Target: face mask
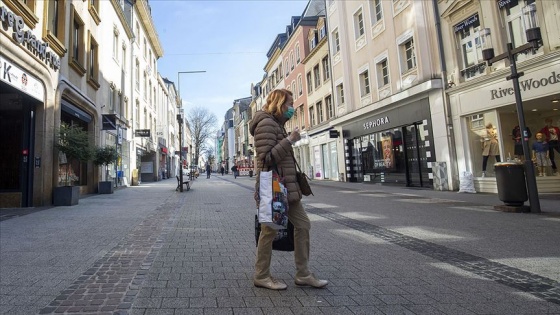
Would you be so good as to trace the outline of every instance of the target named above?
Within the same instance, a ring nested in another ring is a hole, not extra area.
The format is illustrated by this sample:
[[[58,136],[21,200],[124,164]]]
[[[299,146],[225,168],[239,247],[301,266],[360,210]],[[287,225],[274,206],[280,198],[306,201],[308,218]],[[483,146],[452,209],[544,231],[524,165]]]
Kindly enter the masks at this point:
[[[286,117],[288,119],[292,118],[293,114],[294,116],[295,109],[292,107],[288,107],[288,110],[284,113],[284,117]]]

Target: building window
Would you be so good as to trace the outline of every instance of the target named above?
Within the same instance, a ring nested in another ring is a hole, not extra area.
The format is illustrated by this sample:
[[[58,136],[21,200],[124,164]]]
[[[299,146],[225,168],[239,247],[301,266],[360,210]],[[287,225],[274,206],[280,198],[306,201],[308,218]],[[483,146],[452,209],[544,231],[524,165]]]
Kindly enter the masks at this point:
[[[88,66],[87,64],[88,69],[87,73],[88,73],[87,79],[89,84],[91,85],[96,89],[100,88],[99,81],[99,64],[98,53],[99,55],[98,46],[99,48],[97,41],[93,37],[91,33],[89,33],[89,47]]]
[[[407,72],[415,68],[416,68],[417,64],[416,63],[415,50],[413,38],[411,38],[404,43],[400,45],[401,49],[401,58],[403,61],[403,73]]]
[[[116,27],[114,28],[113,37],[113,45],[112,56],[118,63],[118,55],[119,37],[119,33]]]
[[[143,55],[146,60],[147,56],[147,42],[146,38],[144,38],[143,43],[144,44],[143,49]]]
[[[285,66],[286,64],[285,73],[285,77],[287,77],[289,75],[290,71],[288,58],[286,56],[285,61]]]
[[[296,61],[298,65],[300,62],[300,47],[298,43],[295,48],[296,54]]]
[[[327,56],[322,59],[323,77],[323,81],[326,81],[330,79],[330,71],[329,60],[329,56]]]
[[[345,101],[344,100],[344,90],[343,83],[340,83],[340,84],[336,86],[337,100],[338,101],[337,105],[343,105]]]
[[[464,21],[454,26],[454,30],[459,44],[463,68],[461,71],[461,75],[468,79],[473,77],[482,73],[486,66],[486,64],[483,59],[481,45],[479,36],[480,26],[478,15],[478,13],[468,18]]]
[[[334,116],[334,107],[332,101],[331,95],[329,95],[325,97],[325,104],[327,112],[326,111],[327,116],[326,118],[327,120],[333,118]]]
[[[309,46],[310,50],[312,50],[316,47],[317,43],[317,40],[315,36],[313,36],[313,37],[309,39]]]
[[[326,35],[326,25],[325,25],[321,26],[321,27],[319,31],[319,40],[323,39]]]
[[[371,0],[369,1],[370,7],[370,12],[371,24],[374,25],[383,19],[382,5],[382,1],[380,0]]]
[[[90,14],[97,25],[99,25],[100,21],[99,8],[99,1],[101,0],[89,0],[89,4],[88,9],[90,13]]]
[[[471,116],[471,129],[482,129],[484,126],[484,115],[482,114],[476,114]]]
[[[149,89],[148,87],[149,94],[149,98],[148,100],[149,104],[147,104],[151,107],[155,106],[154,105],[152,101],[153,101],[152,86],[151,80],[150,82],[149,80]]]
[[[303,93],[303,85],[302,78],[301,74],[299,75],[298,76],[298,94],[300,97]]]
[[[291,52],[290,55],[290,66],[291,70],[294,70],[295,65],[293,52]]]
[[[340,41],[339,34],[338,30],[334,30],[332,34],[332,40],[333,38],[332,45],[332,49],[334,55],[340,51]]]
[[[307,82],[307,90],[308,94],[312,92],[313,91],[312,76],[311,72],[309,72],[306,74]]]
[[[123,75],[126,70],[127,52],[126,46],[123,45],[122,54],[122,61],[121,66],[123,71]]]
[[[355,38],[356,40],[361,37],[364,33],[365,32],[364,27],[363,14],[361,8],[359,11],[354,14],[354,22]]]
[[[108,106],[109,112],[114,112],[115,108],[114,99],[115,101],[115,90],[113,85],[110,85],[110,87],[108,90]]]
[[[291,91],[293,92],[294,96],[298,95],[296,93],[297,89],[296,91],[296,85],[295,81],[292,81],[291,86]]]
[[[305,117],[304,113],[305,113],[303,106],[301,106],[300,109],[300,115],[299,113],[300,119],[300,125],[302,129],[305,129]]]
[[[321,78],[319,65],[318,64],[314,66],[313,71],[315,87],[317,88],[318,87],[321,85]]]
[[[136,122],[136,128],[139,129],[140,127],[140,108],[139,103],[140,102],[136,101],[135,109],[135,113],[136,117],[135,116]]]
[[[360,89],[360,93],[361,97],[363,97],[369,94],[370,94],[369,73],[369,72],[370,71],[366,70],[359,74]]]
[[[323,122],[324,121],[323,110],[323,106],[322,101],[320,101],[316,103],[317,115],[318,122],[319,124]]]
[[[45,3],[45,12],[46,18],[44,26],[44,33],[45,41],[49,43],[49,47],[53,49],[57,53],[60,55],[64,55],[66,53],[65,42],[65,0],[61,0],[59,1],[49,1]]]
[[[315,117],[314,108],[315,107],[311,106],[309,108],[309,118],[310,126],[314,126],[315,124]]]
[[[136,83],[135,85],[137,92],[140,88],[140,68],[139,61],[136,57],[135,74]]]
[[[144,94],[143,92],[144,100],[148,99],[147,98],[147,94],[148,90],[147,85],[148,82],[147,78],[147,74],[145,71],[143,74],[143,90]]]
[[[386,58],[376,64],[377,72],[378,83],[378,87],[383,87],[389,84],[389,72],[387,59]]]
[[[79,16],[75,10],[72,10],[72,14],[71,21],[73,21],[71,32],[72,33],[70,47],[71,47],[70,56],[70,64],[80,75],[84,75],[86,71],[84,67],[84,52],[85,48],[84,39],[84,23]]]
[[[527,41],[522,19],[522,8],[529,4],[534,3],[536,0],[518,0],[514,1],[509,1],[502,9],[506,26],[508,41],[511,42],[514,48],[524,45]],[[524,59],[524,55],[519,54],[521,55],[517,55],[519,59]],[[536,52],[529,52],[529,56],[535,53]]]

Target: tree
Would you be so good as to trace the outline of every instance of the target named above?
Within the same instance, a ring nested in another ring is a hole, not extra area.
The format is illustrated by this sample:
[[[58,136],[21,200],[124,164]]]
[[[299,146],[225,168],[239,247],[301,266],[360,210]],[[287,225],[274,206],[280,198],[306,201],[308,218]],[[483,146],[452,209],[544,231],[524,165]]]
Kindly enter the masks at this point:
[[[108,176],[108,165],[112,163],[116,163],[118,156],[119,156],[117,151],[115,147],[109,146],[105,146],[107,147],[97,147],[95,151],[94,160],[94,164],[104,166],[105,170],[105,180],[107,180]]]
[[[217,119],[215,115],[203,107],[197,106],[191,109],[187,115],[187,119],[192,138],[192,143],[194,147],[194,159],[193,164],[198,165],[200,154],[207,149],[207,141],[211,140],[216,132]]]

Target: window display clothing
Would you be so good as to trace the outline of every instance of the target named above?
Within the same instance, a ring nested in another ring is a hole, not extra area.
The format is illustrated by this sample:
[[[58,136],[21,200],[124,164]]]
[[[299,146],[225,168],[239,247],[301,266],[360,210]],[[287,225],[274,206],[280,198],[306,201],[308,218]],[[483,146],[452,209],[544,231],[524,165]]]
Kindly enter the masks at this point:
[[[552,125],[551,121],[547,121],[547,125],[541,129],[541,133],[545,136],[545,140],[548,144],[549,157],[550,159],[553,171],[555,174],[557,171],[557,167],[554,158],[555,158],[554,153],[555,149],[560,154],[559,141],[560,129],[557,127]]]
[[[495,156],[496,162],[501,162],[499,151],[498,141],[497,139],[498,135],[492,124],[488,124],[486,128],[486,135],[483,140],[482,146],[483,150],[482,152],[483,158],[483,167],[482,169],[485,173],[486,169],[489,156]]]
[[[543,167],[550,166],[551,162],[549,158],[547,152],[548,154],[549,147],[548,143],[543,141],[541,142],[537,141],[533,143],[532,148],[534,152],[535,163],[536,163],[538,167]]]
[[[512,131],[512,139],[514,142],[514,155],[518,157],[520,157],[524,155],[522,144],[523,135],[522,134],[519,126],[517,124]],[[526,127],[527,135],[525,140],[527,141],[532,135],[530,130],[529,127]]]

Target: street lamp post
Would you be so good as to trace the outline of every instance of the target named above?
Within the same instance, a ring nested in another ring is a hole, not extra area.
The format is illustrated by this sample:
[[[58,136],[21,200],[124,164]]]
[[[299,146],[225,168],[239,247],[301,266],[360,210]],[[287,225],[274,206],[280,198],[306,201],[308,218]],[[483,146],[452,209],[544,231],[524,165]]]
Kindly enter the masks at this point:
[[[182,102],[180,92],[180,75],[182,74],[199,73],[203,73],[207,71],[180,71],[177,75],[178,78],[177,83],[177,91],[178,96],[181,101],[180,107],[181,113],[177,115],[177,119],[179,123],[180,150],[180,171],[179,175],[180,185],[180,192],[183,192],[183,121]]]
[[[486,28],[480,32],[483,58],[487,62],[489,66],[493,63],[503,59],[508,59],[510,65],[511,75],[505,78],[508,80],[512,80],[520,129],[523,133],[522,142],[522,146],[524,154],[524,164],[526,176],[526,182],[529,198],[531,212],[541,212],[536,180],[535,172],[529,149],[528,138],[529,138],[526,126],[518,77],[523,76],[523,72],[517,72],[516,57],[518,54],[537,49],[541,46],[541,33],[538,25],[536,8],[535,3],[531,3],[522,9],[523,24],[526,31],[527,43],[514,49],[512,43],[507,43],[507,51],[495,57],[490,34],[490,29]]]
[[[183,115],[182,110],[181,108],[181,113],[177,115],[177,120],[179,124],[180,152],[179,165],[180,165],[179,169],[180,169],[179,175],[180,185],[180,192],[183,192],[183,170],[182,172],[183,166],[183,157],[182,159],[183,153]]]

